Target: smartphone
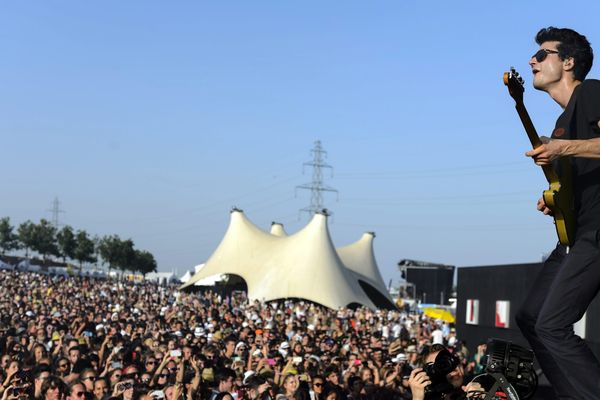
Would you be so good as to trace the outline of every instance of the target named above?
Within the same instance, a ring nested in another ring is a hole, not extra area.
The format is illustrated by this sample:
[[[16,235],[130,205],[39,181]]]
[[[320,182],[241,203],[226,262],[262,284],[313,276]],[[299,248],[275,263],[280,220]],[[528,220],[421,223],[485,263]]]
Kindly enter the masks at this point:
[[[276,363],[274,359],[273,358],[269,358],[268,360],[267,358],[267,362],[269,366],[274,366]]]
[[[177,349],[176,350],[172,350],[170,353],[170,356],[173,357],[181,357],[182,353],[181,354],[181,350]]]
[[[111,363],[111,369],[121,369],[123,366],[124,365],[120,362],[116,361]]]
[[[292,361],[294,365],[299,365],[302,361],[302,357],[293,357],[293,360]]]

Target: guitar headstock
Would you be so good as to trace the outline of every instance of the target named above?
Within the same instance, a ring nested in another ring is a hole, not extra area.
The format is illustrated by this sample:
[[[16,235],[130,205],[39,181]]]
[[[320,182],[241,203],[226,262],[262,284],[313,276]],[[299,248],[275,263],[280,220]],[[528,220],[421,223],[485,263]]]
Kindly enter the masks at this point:
[[[508,88],[510,94],[513,99],[518,103],[523,101],[524,85],[524,80],[515,69],[514,67],[511,67],[509,72],[505,72],[503,77],[504,83]]]

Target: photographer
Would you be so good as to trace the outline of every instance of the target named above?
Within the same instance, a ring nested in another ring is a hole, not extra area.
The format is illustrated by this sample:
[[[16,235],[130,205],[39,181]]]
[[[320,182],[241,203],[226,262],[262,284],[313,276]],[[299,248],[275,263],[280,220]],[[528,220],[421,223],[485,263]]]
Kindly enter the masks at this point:
[[[479,384],[473,382],[463,387],[464,373],[463,367],[456,356],[451,354],[444,345],[434,344],[424,353],[422,357],[424,368],[417,368],[412,371],[408,381],[413,400],[434,399],[441,399],[445,400],[454,399],[460,399],[465,397],[467,392],[475,390],[479,388]]]

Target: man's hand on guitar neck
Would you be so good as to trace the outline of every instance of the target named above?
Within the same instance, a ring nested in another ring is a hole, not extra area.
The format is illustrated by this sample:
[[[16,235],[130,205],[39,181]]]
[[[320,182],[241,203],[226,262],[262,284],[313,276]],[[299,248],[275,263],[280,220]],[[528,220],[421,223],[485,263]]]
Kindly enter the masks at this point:
[[[543,213],[543,214],[552,216],[553,214],[551,209],[547,207],[543,197],[542,197],[538,200],[537,205],[537,210]]]
[[[541,166],[549,164],[558,157],[568,155],[567,150],[571,142],[573,141],[557,139],[550,139],[546,137],[541,137],[542,142],[543,144],[532,150],[525,153],[525,155],[532,158],[536,164]]]
[[[557,158],[563,156],[570,156],[596,159],[600,158],[600,137],[590,139],[580,140],[548,139],[550,138],[541,137],[543,144],[536,148],[525,153],[525,155],[532,158],[537,165],[547,165]],[[600,120],[598,124],[600,129]]]

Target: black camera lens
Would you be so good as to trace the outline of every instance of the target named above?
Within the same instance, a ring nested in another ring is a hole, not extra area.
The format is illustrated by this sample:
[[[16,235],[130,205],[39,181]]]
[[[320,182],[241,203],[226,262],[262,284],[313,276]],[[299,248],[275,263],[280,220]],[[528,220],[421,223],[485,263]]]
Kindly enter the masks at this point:
[[[433,363],[430,363],[424,366],[424,370],[430,379],[431,383],[426,389],[426,391],[432,394],[437,393],[445,393],[450,390],[452,390],[452,386],[447,379],[447,375],[456,369],[459,364],[459,359],[446,349],[442,349],[437,355]],[[426,398],[432,399],[431,395]]]
[[[402,379],[408,379],[413,369],[409,364],[404,364],[401,369],[401,373]]]

